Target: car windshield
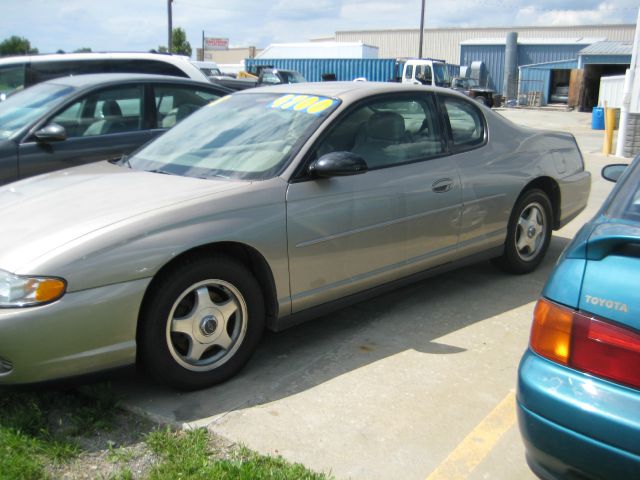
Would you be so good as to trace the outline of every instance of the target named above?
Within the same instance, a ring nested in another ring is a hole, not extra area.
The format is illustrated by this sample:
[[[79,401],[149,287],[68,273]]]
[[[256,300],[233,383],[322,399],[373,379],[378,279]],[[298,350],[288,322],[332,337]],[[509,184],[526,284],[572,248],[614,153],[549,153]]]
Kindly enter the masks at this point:
[[[11,95],[4,101],[0,103],[0,139],[7,139],[31,123],[31,122],[50,109],[64,97],[74,91],[73,87],[53,84],[43,84],[36,85],[25,90]]]
[[[281,71],[279,72],[283,79],[283,83],[302,83],[306,82],[306,80],[301,74],[296,71]]]
[[[606,210],[606,215],[613,218],[619,218],[636,222],[640,222],[640,156],[638,156],[629,168],[631,169],[623,179],[621,184],[612,198]]]
[[[296,150],[337,106],[340,100],[309,95],[262,93],[248,93],[224,97],[199,110],[130,158],[125,164],[133,168],[148,171],[200,178],[218,177],[251,180],[267,179],[278,173]]]
[[[435,78],[435,82],[436,86],[449,87],[450,85],[450,79],[445,65],[441,63],[437,62],[433,62],[433,69]]]

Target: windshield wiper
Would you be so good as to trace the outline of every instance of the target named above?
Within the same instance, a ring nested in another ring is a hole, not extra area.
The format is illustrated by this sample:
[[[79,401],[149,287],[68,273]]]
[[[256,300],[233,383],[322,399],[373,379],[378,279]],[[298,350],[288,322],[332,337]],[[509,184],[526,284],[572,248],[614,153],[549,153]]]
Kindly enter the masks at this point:
[[[168,175],[176,175],[178,174],[174,173],[164,170],[160,169],[154,169],[152,170],[146,170],[147,172],[152,173],[156,173]]]

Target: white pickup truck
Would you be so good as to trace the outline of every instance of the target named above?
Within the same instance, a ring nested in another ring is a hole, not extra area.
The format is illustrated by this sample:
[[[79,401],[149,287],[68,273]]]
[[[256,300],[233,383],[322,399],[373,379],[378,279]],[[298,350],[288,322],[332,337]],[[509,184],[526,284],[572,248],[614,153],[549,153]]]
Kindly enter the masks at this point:
[[[444,87],[450,87],[451,83],[448,71],[445,63],[441,61],[428,59],[409,59],[405,61],[402,72],[402,83],[414,84],[419,85],[419,84]]]

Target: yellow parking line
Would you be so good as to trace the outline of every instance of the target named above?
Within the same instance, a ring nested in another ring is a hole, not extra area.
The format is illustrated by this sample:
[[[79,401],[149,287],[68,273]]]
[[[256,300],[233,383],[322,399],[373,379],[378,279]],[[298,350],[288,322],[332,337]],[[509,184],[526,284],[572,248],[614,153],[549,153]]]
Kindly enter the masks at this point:
[[[448,480],[465,479],[491,451],[504,433],[514,425],[516,420],[515,403],[515,395],[512,391],[484,418],[427,478],[427,480]]]

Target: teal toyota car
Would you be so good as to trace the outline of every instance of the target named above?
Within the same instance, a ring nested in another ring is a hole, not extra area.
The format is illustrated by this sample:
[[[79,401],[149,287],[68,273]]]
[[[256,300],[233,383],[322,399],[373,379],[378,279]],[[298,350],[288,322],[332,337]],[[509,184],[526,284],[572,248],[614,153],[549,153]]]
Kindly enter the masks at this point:
[[[527,460],[532,470],[542,479],[640,479],[640,155],[629,165],[609,165],[602,170],[603,178],[618,183],[595,217],[582,228],[563,253],[536,306],[529,346],[520,363],[518,378],[517,408],[520,431],[525,444]]]

